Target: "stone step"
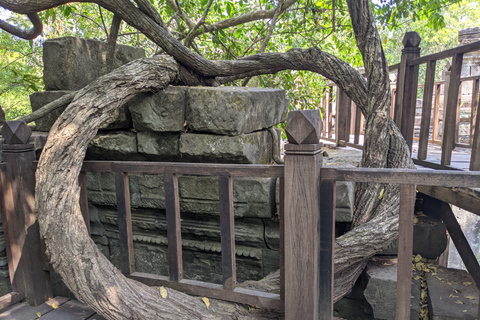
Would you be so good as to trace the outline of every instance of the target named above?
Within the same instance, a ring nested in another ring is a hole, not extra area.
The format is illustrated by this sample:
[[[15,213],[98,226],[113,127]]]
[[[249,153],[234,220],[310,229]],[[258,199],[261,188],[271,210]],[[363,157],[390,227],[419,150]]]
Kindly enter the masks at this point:
[[[471,276],[466,271],[462,270],[440,267],[438,267],[437,272],[431,273],[427,273],[426,277],[428,289],[429,309],[430,319],[439,320],[450,320],[461,319],[463,320],[478,319],[479,293]]]

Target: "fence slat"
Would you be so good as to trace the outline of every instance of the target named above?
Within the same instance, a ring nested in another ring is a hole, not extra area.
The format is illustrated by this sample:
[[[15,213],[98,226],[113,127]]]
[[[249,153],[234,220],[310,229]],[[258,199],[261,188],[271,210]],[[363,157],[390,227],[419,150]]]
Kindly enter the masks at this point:
[[[462,83],[461,81],[459,85],[457,105],[455,119],[455,145],[459,144],[460,140],[459,139],[460,121],[461,109],[462,89]],[[469,146],[470,145],[466,145],[467,149]]]
[[[473,141],[471,156],[470,165],[470,170],[473,171],[480,171],[480,116],[477,115],[475,127],[475,133]]]
[[[233,186],[232,176],[219,176],[219,189],[220,211],[221,241],[222,266],[223,286],[225,290],[234,290],[236,285],[236,273],[235,250],[234,218]]]
[[[336,184],[334,180],[325,180],[321,181],[320,194],[320,277],[319,293],[320,295],[319,308],[319,319],[333,319],[333,302],[334,264],[333,253],[334,255],[335,232],[335,200]]]
[[[414,215],[415,193],[415,185],[400,185],[400,192],[399,224],[398,247],[397,283],[396,312],[396,319],[399,320],[410,319],[411,288],[412,268],[413,240],[413,223]]]
[[[85,171],[81,171],[79,175],[80,197],[79,201],[80,203],[80,208],[87,228],[89,235],[90,233],[90,222],[88,206],[87,188],[86,185],[86,173]]]
[[[285,221],[284,217],[285,209],[285,199],[284,201],[285,193],[285,182],[284,178],[280,178],[279,181],[279,234],[280,244],[279,248],[280,260],[280,297],[282,301],[284,301],[285,295],[285,247],[284,243],[285,227]]]
[[[341,141],[346,141],[347,124],[347,118],[348,110],[347,112],[348,104],[348,98],[344,92],[339,88],[337,87],[336,113],[335,122],[335,141],[337,147],[341,145]]]
[[[124,274],[129,274],[135,272],[135,266],[133,242],[133,238],[131,214],[130,199],[129,178],[127,173],[117,173],[115,176],[116,188],[117,208],[118,218],[119,236],[120,256],[119,260],[121,264],[120,268]]]
[[[182,245],[181,238],[180,208],[178,186],[178,178],[176,174],[168,173],[164,173],[164,185],[167,223],[168,251],[169,272],[170,280],[175,281],[180,281],[183,277]]]
[[[422,114],[421,119],[419,140],[418,155],[418,159],[423,160],[427,158],[428,141],[429,135],[430,121],[432,105],[433,92],[435,77],[435,73],[436,61],[434,60],[428,62],[426,72],[424,89],[423,90],[423,97]]]
[[[461,70],[463,58],[463,54],[456,54],[453,58],[452,66],[448,88],[447,100],[444,115],[444,119],[442,147],[441,164],[444,165],[450,165],[452,153],[455,145],[455,123],[457,108]]]
[[[328,136],[326,137],[331,138],[332,138],[333,124],[332,122],[333,118],[333,87],[330,87],[328,92]]]
[[[361,125],[361,121],[362,113],[360,109],[356,106],[355,105],[356,110],[355,114],[355,118],[354,137],[354,144],[359,144],[360,133]]]
[[[435,90],[435,94],[433,115],[432,134],[432,140],[434,141],[438,139],[438,135],[439,115],[440,98],[441,88],[441,84],[436,84]]]
[[[475,127],[476,123],[476,119],[478,115],[478,111],[480,84],[480,79],[474,79],[472,85],[472,99],[471,106],[470,127],[470,137],[469,141],[470,145],[473,145],[473,138],[476,132]]]

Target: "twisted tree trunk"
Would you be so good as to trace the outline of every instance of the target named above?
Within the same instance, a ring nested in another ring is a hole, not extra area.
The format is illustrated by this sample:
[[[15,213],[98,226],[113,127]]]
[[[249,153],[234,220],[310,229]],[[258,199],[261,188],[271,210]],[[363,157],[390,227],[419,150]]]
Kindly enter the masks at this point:
[[[235,304],[216,302],[208,311],[200,299],[169,290],[167,299],[161,298],[157,288],[150,288],[126,278],[102,255],[88,235],[80,213],[78,177],[87,146],[108,112],[120,106],[137,93],[160,90],[168,84],[179,82],[191,84],[217,84],[231,79],[276,72],[287,69],[308,70],[322,74],[335,82],[360,108],[366,119],[366,131],[362,165],[368,167],[411,168],[412,164],[408,148],[399,131],[389,116],[390,92],[387,66],[368,0],[347,0],[358,46],[363,56],[367,80],[343,61],[315,47],[306,50],[296,49],[283,53],[264,53],[233,61],[210,61],[188,50],[164,29],[161,20],[127,0],[97,0],[96,2],[114,13],[146,35],[176,60],[163,57],[139,60],[116,70],[94,82],[78,92],[72,102],[53,127],[41,157],[37,172],[36,202],[42,235],[45,239],[47,251],[54,268],[78,298],[109,319],[228,319],[237,318],[259,319],[278,316],[257,311],[249,311]],[[390,185],[371,185],[359,184],[356,194],[353,230],[337,239],[335,250],[335,301],[349,291],[370,257],[381,250],[398,236],[398,188]],[[66,2],[65,0],[0,0],[1,5],[16,12],[29,13],[57,6]]]

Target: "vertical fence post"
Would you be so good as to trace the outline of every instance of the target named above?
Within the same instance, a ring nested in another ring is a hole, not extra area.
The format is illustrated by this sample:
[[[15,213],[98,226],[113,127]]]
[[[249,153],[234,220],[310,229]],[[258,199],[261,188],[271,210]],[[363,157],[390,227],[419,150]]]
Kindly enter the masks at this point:
[[[403,42],[404,48],[402,52],[400,67],[397,82],[397,93],[394,117],[395,121],[406,141],[411,151],[412,150],[413,136],[416,106],[416,100],[418,80],[418,65],[414,66],[409,66],[408,61],[420,56],[420,50],[419,46],[421,39],[417,32],[407,32],[404,37]]]
[[[32,133],[24,121],[7,121],[3,127],[2,134],[5,140],[3,146],[3,161],[8,165],[2,180],[3,186],[3,202],[4,208],[2,218],[8,261],[9,273],[13,291],[23,293],[28,303],[36,306],[48,300],[52,295],[49,273],[43,270],[44,263],[38,223],[35,210],[35,172],[31,164],[35,159],[34,145],[27,143]]]
[[[285,145],[285,211],[284,224],[285,232],[284,241],[285,263],[285,320],[304,319],[320,320],[320,282],[321,272],[319,268],[320,244],[320,171],[322,163],[322,154],[321,149],[323,145],[319,140],[322,129],[322,122],[318,110],[290,111],[285,129],[289,143]],[[321,297],[323,299],[331,299],[331,297]]]

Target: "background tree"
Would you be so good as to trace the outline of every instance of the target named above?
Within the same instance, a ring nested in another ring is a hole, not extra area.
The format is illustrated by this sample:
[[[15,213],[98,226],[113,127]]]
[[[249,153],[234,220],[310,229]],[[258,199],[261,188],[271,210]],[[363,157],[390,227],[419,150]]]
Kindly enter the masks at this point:
[[[221,302],[214,311],[206,311],[202,301],[170,290],[167,299],[161,299],[158,291],[127,279],[106,260],[88,236],[80,212],[78,203],[79,191],[77,179],[88,142],[94,137],[107,112],[118,107],[139,92],[159,90],[169,84],[204,85],[245,82],[252,77],[276,73],[275,77],[258,78],[258,82],[280,78],[279,71],[290,70],[284,73],[296,78],[295,72],[312,72],[323,76],[336,83],[360,108],[366,119],[366,128],[362,166],[377,168],[413,168],[408,148],[397,127],[389,116],[390,98],[390,86],[387,61],[382,48],[382,40],[375,26],[376,17],[371,12],[369,0],[323,1],[318,2],[287,0],[277,2],[267,1],[201,1],[202,10],[197,10],[198,3],[170,1],[158,3],[158,10],[147,0],[98,0],[94,2],[114,15],[112,19],[120,19],[154,43],[155,52],[167,54],[174,58],[158,57],[140,60],[120,68],[97,80],[78,92],[72,102],[53,127],[38,166],[36,195],[41,233],[45,240],[48,254],[55,269],[78,298],[109,319],[164,319],[221,318],[223,314],[245,314],[246,310]],[[335,250],[335,300],[348,292],[370,257],[395,239],[398,230],[398,187],[386,184],[372,185],[359,184],[356,193],[353,227],[351,231],[337,239]],[[66,0],[0,0],[0,5],[14,12],[28,15],[38,30],[40,21],[35,12],[46,12],[65,4]],[[375,6],[377,13],[389,7],[389,18],[404,14],[414,6],[422,5],[438,10],[451,1],[441,0],[429,1],[439,5],[434,8],[423,0],[398,1],[390,0]],[[358,54],[346,55],[351,63],[363,63],[366,79],[348,62],[324,50],[342,47],[355,38]],[[275,46],[271,40],[276,31],[282,40],[286,34],[295,34],[294,40],[286,40]],[[435,11],[426,10],[418,18],[430,18]],[[245,43],[229,41],[238,35],[244,35]],[[201,54],[207,49],[216,60],[210,60]],[[249,318],[265,316],[256,310],[249,314]],[[239,26],[247,23],[251,25],[251,32]],[[298,30],[303,28],[310,35],[308,39]],[[217,20],[210,20],[212,10],[217,13]],[[332,21],[329,27],[322,26],[323,21]],[[107,36],[108,28],[99,28]],[[22,34],[17,28],[12,33]],[[311,48],[311,40],[317,45]],[[309,86],[305,82],[297,86]],[[323,29],[322,38],[317,38]]]

